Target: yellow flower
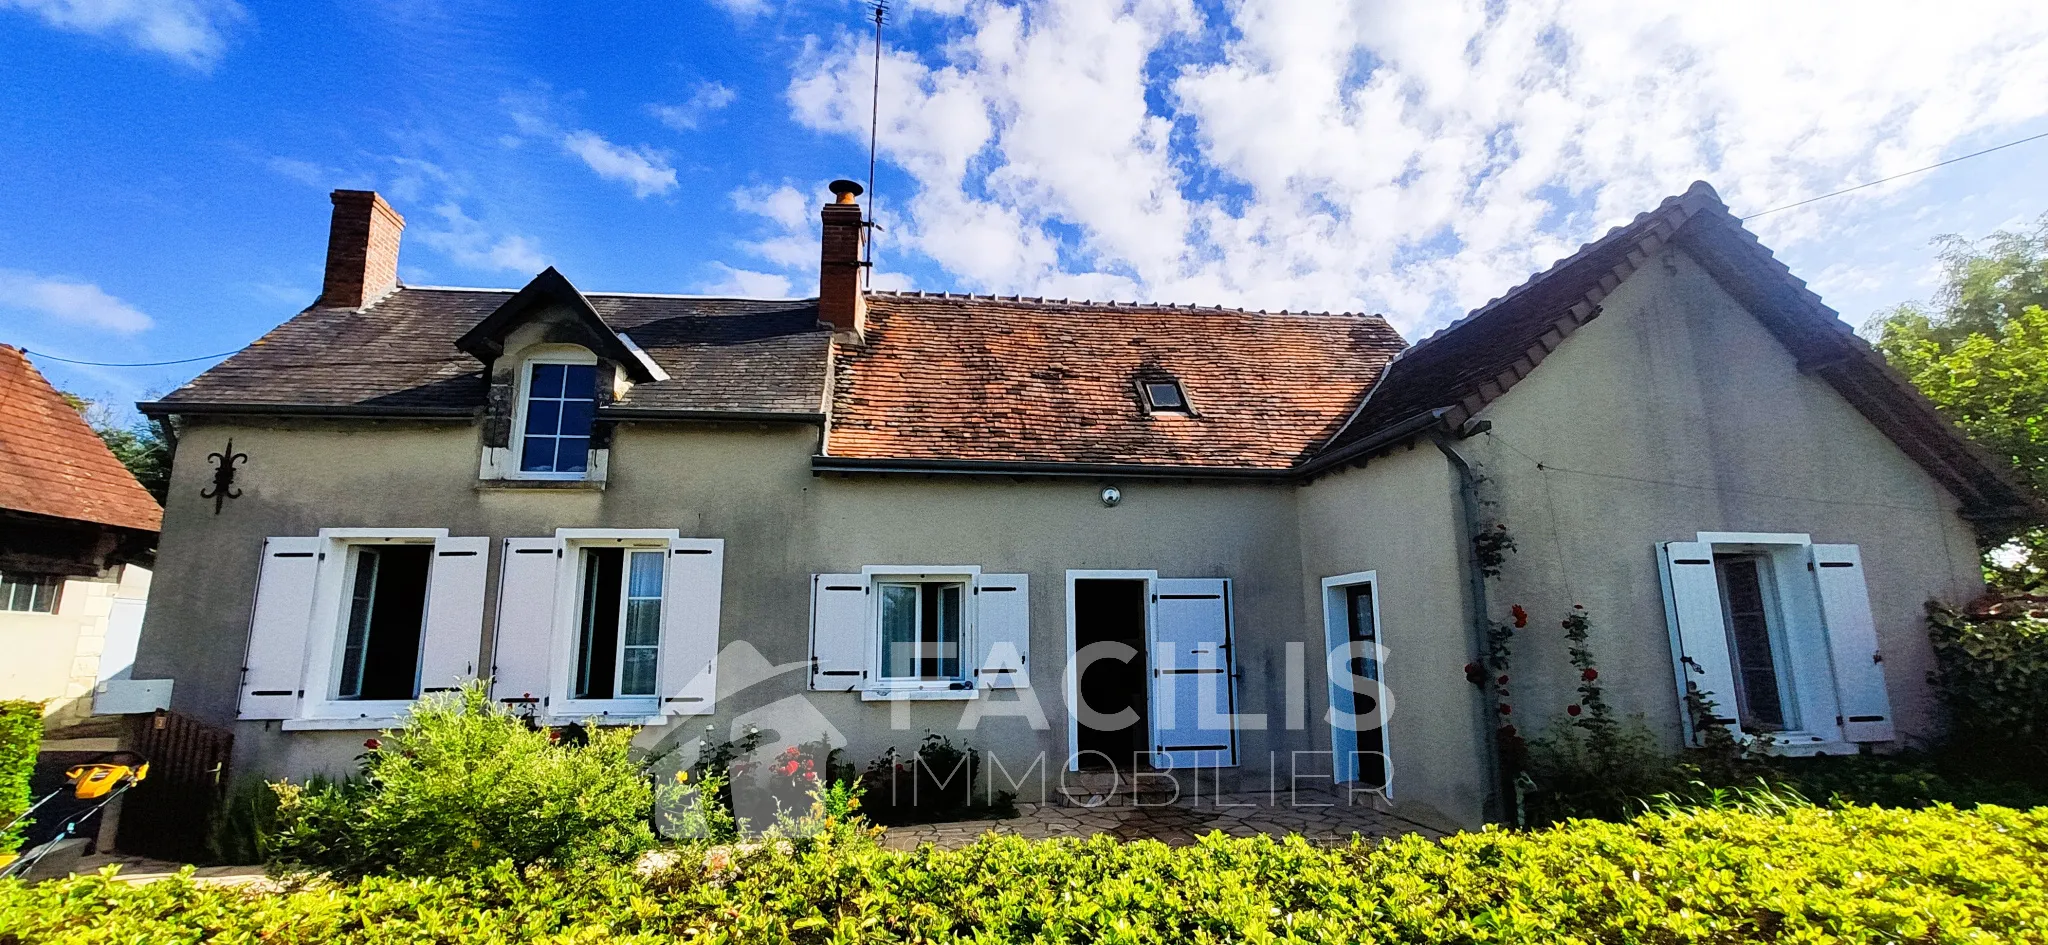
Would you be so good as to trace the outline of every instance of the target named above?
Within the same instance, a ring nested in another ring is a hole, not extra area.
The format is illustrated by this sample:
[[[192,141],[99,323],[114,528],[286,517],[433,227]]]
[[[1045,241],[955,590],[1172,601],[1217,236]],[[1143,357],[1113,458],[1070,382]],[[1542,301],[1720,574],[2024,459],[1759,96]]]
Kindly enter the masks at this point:
[[[676,779],[678,783],[687,783],[688,779],[688,772],[685,770],[679,770],[676,775]]]

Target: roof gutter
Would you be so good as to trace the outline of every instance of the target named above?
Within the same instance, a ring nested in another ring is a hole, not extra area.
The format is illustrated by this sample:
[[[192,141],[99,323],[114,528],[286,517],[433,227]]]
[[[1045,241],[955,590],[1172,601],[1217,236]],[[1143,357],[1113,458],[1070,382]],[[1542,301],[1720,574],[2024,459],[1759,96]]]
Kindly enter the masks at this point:
[[[1292,469],[1282,468],[1177,466],[1099,463],[1021,462],[926,459],[864,458],[813,456],[812,461],[813,474],[886,474],[1015,477],[1159,479],[1183,479],[1252,482],[1283,482],[1291,479]]]
[[[342,417],[388,419],[471,420],[478,415],[477,407],[399,407],[368,405],[264,404],[260,403],[184,403],[153,401],[136,403],[137,411],[152,418],[170,415],[235,415],[327,418]]]
[[[1292,475],[1305,479],[1310,479],[1341,468],[1388,447],[1414,437],[1440,422],[1443,415],[1451,408],[1441,407],[1424,411],[1383,429],[1363,439],[1329,452],[1320,454],[1291,470]]]
[[[656,422],[669,421],[705,422],[819,424],[825,421],[823,412],[667,409],[622,407],[602,407],[596,412],[599,419],[633,422],[642,421]]]

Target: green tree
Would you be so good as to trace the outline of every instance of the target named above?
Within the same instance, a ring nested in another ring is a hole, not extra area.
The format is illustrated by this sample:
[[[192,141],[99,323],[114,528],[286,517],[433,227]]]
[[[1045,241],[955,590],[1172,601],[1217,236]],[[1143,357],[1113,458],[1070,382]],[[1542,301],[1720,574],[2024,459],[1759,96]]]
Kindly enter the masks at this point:
[[[146,420],[124,425],[117,420],[114,411],[106,405],[69,392],[60,392],[61,396],[77,409],[94,431],[161,506],[167,499],[172,460],[170,448],[155,425]]]
[[[1865,328],[1885,357],[1979,444],[2010,461],[2018,478],[2041,494],[2048,494],[2048,213],[2026,232],[1999,231],[1978,241],[1951,235],[1937,238],[1943,285],[1931,303],[1906,303],[1879,314]],[[2014,590],[2048,589],[2048,529],[1987,534],[1986,577],[1998,586]]]

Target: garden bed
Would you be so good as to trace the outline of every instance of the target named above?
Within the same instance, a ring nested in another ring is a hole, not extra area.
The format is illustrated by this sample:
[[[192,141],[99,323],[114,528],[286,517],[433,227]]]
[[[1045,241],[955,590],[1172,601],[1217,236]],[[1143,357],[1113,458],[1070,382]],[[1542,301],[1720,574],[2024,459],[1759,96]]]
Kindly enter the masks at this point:
[[[1624,823],[1582,821],[1526,833],[1500,830],[1325,849],[1297,840],[1207,838],[1183,849],[1151,842],[986,840],[961,850],[886,851],[856,829],[801,840],[671,847],[629,865],[513,869],[509,864],[445,878],[376,877],[264,895],[173,880],[134,887],[94,876],[32,887],[0,883],[0,943],[251,942],[759,941],[997,941],[1736,942],[1766,940],[1883,942],[2048,941],[2048,809],[1907,810],[1762,804],[1752,809],[1665,811]]]

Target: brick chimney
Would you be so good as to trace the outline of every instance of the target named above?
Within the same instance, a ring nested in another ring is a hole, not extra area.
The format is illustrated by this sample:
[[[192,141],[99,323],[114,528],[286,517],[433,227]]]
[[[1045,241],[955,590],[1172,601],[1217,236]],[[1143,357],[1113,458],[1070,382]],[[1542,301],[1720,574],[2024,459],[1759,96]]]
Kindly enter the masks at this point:
[[[331,195],[333,210],[322,293],[316,305],[334,307],[363,308],[377,301],[396,287],[400,236],[405,225],[403,218],[375,191],[335,190]]]
[[[863,193],[863,187],[855,181],[840,179],[828,185],[836,200],[822,208],[822,228],[819,309],[820,321],[831,325],[836,333],[853,335],[856,339],[864,333],[866,306],[863,286],[865,281],[863,250],[866,235],[861,207],[855,199]]]

